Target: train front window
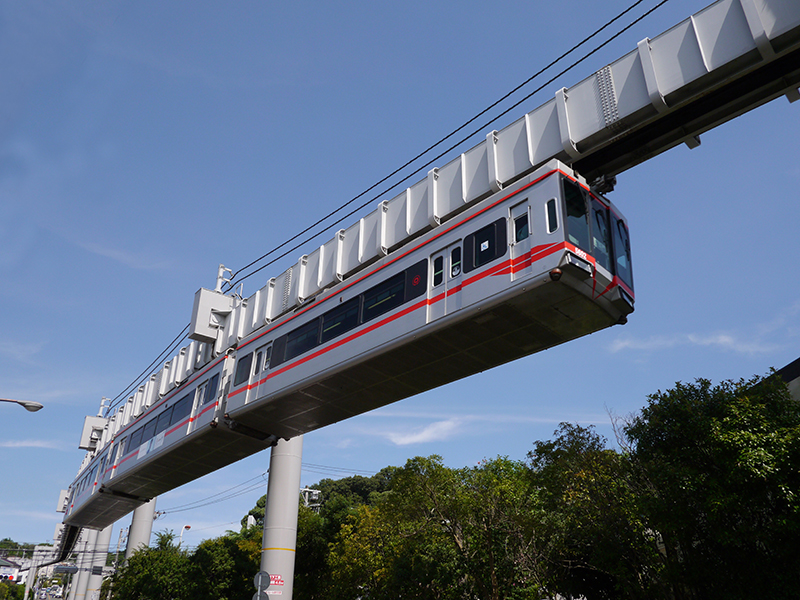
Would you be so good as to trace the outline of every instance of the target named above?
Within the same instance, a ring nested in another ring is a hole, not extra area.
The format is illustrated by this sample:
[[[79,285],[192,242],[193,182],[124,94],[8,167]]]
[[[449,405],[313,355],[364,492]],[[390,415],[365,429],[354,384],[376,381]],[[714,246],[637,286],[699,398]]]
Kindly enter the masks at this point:
[[[612,230],[614,241],[614,250],[616,275],[633,290],[631,254],[628,228],[623,221],[614,216]]]
[[[571,243],[587,252],[591,252],[592,248],[590,244],[589,233],[589,216],[584,196],[577,184],[565,179],[564,182],[564,195],[567,221],[566,226],[568,239]]]
[[[597,200],[592,198],[592,212],[593,218],[591,232],[592,230],[592,254],[599,265],[603,266],[606,270],[611,271],[611,244],[609,227],[608,222],[608,209]]]

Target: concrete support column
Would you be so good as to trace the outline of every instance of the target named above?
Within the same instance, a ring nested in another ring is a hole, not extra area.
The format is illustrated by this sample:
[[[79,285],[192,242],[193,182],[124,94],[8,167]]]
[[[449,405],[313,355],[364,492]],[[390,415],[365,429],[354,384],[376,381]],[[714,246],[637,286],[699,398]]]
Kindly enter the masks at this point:
[[[127,561],[134,552],[142,546],[149,547],[151,537],[156,505],[156,498],[153,499],[135,509],[133,515],[131,525],[129,531],[125,554],[125,561]]]
[[[94,551],[91,556],[91,561],[89,565],[90,572],[85,593],[85,600],[99,600],[100,596],[100,588],[103,580],[102,573],[96,575],[91,571],[101,570],[106,565],[111,538],[112,530],[113,525],[110,525],[98,533],[95,545]]]
[[[73,585],[74,595],[72,591],[70,595],[70,600],[85,600],[87,587],[95,548],[99,531],[92,529],[84,529],[85,540],[84,549],[79,558],[78,565],[78,571],[75,576]]]
[[[261,561],[261,570],[270,574],[269,596],[279,595],[282,600],[291,600],[293,592],[293,581],[297,535],[297,528],[303,441],[302,435],[287,441],[281,440],[271,450]]]

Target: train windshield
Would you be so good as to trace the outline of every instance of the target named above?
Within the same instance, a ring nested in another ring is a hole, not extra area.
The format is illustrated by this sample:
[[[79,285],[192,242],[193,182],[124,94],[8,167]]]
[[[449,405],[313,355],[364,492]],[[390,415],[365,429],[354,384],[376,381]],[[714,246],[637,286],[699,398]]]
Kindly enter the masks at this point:
[[[607,208],[602,202],[586,193],[574,182],[564,178],[563,183],[566,214],[567,238],[571,243],[593,256],[598,264],[619,277],[629,288],[633,289],[632,267],[630,250],[629,233],[624,221]]]
[[[614,240],[615,271],[617,275],[632,291],[633,288],[632,267],[629,234],[628,229],[625,223],[615,215],[612,214],[612,232]]]

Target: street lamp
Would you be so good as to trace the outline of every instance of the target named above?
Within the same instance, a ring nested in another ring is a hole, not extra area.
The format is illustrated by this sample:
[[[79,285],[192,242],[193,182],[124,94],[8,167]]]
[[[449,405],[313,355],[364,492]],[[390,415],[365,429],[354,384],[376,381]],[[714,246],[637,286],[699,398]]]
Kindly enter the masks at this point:
[[[18,404],[22,406],[27,410],[31,412],[35,412],[43,408],[43,405],[37,402],[20,400],[16,400],[0,398],[0,402],[5,402],[14,403]]]
[[[184,525],[181,531],[179,538],[179,542],[178,547],[180,547],[182,542],[182,537],[185,530],[188,530],[192,527],[189,525]]]

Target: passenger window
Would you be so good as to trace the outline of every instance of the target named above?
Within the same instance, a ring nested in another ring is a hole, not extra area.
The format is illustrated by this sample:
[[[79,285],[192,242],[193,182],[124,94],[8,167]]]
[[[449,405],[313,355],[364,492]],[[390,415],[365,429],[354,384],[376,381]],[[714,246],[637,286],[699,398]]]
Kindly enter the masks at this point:
[[[234,387],[240,385],[249,380],[253,357],[252,353],[243,356],[239,361],[234,378]]]
[[[324,314],[322,318],[322,323],[321,342],[324,343],[355,328],[358,324],[359,300],[359,296],[340,305],[336,308]]]
[[[210,379],[208,384],[206,387],[204,396],[203,401],[203,405],[216,400],[218,384],[220,375],[216,374]]]
[[[194,394],[187,394],[176,403],[173,408],[170,424],[178,424],[191,414]],[[202,391],[200,391],[201,395]]]
[[[269,367],[272,351],[272,345],[269,345],[266,349],[264,362],[263,369],[261,370],[265,370]]]
[[[142,432],[142,443],[149,441],[154,435],[157,419],[153,418],[143,427]]]
[[[552,199],[547,202],[546,206],[547,226],[547,230],[549,234],[555,232],[558,228],[558,220],[556,206],[556,199]]]
[[[369,321],[401,305],[404,301],[405,273],[400,273],[364,293],[363,316],[363,322]]]
[[[467,236],[464,241],[464,248],[465,252],[463,270],[466,274],[474,269],[484,265],[504,255],[507,248],[507,220],[503,218],[498,220]]]
[[[140,446],[142,442],[143,429],[141,427],[131,435],[129,449],[134,450]]]
[[[433,287],[440,285],[444,279],[444,257],[440,256],[434,259],[433,268]]]
[[[286,346],[286,360],[289,360],[304,353],[317,345],[319,326],[319,321],[316,319],[294,330],[287,335]]]
[[[518,217],[514,220],[515,242],[520,242],[525,239],[529,237],[529,226],[528,215],[527,213]]]
[[[460,276],[462,267],[461,264],[462,251],[460,246],[456,246],[451,252],[451,272],[450,276],[453,278]]]
[[[260,348],[256,353],[255,358],[253,369],[253,375],[257,375],[260,372],[262,364],[263,352]]]
[[[158,418],[156,427],[153,435],[157,435],[163,432],[168,428],[173,409],[174,408],[170,407],[160,414]]]

